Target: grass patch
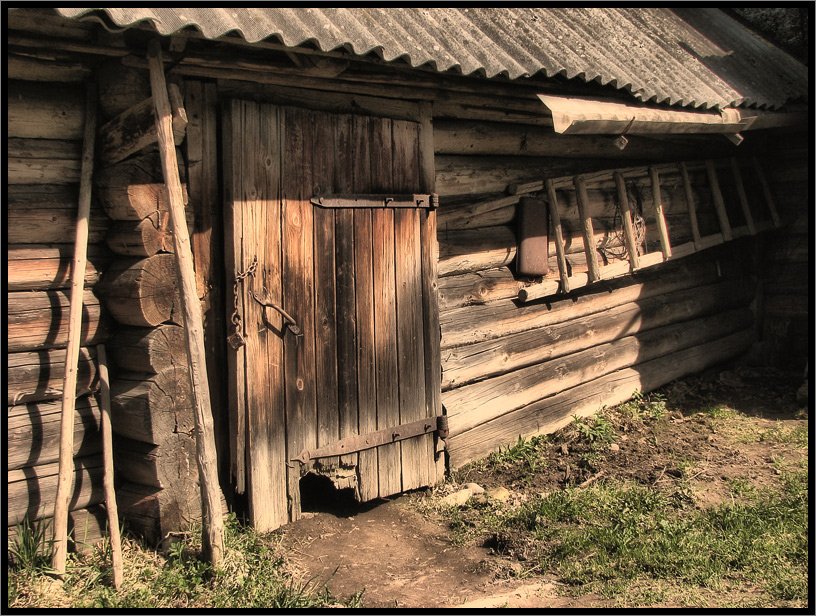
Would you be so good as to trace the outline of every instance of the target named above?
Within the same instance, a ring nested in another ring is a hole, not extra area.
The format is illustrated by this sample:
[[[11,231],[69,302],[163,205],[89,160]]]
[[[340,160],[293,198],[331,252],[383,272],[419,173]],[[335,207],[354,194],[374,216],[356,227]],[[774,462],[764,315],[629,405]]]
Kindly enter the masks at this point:
[[[200,532],[194,529],[181,540],[171,546],[165,557],[131,539],[124,539],[124,580],[120,591],[112,589],[109,545],[103,543],[88,554],[70,554],[64,583],[60,586],[48,577],[45,571],[15,563],[9,570],[8,606],[14,607],[133,608],[202,608],[206,607],[279,608],[325,607],[339,604],[325,588],[318,588],[311,581],[301,581],[287,565],[275,534],[262,535],[241,525],[230,515],[225,528],[226,552],[222,568],[214,573],[209,564],[200,559]],[[361,593],[344,601],[343,606],[360,607]]]
[[[787,427],[780,424],[759,433],[758,440],[761,442],[765,442],[777,444],[791,445],[797,448],[803,449],[807,449],[809,441],[808,426],[803,425]]]
[[[737,582],[756,586],[768,602],[783,601],[801,604],[807,601],[807,472],[785,474],[783,488],[777,492],[754,494],[744,490],[743,500],[704,510],[679,507],[670,497],[648,487],[612,482],[596,484],[586,489],[570,488],[531,499],[514,510],[483,515],[476,511],[461,510],[455,522],[459,536],[481,534],[497,552],[525,558],[541,573],[555,573],[578,594],[593,592],[612,598],[629,593],[630,585],[638,584],[643,603],[660,602],[668,593],[676,597],[683,588],[698,598],[702,589],[719,590]]]

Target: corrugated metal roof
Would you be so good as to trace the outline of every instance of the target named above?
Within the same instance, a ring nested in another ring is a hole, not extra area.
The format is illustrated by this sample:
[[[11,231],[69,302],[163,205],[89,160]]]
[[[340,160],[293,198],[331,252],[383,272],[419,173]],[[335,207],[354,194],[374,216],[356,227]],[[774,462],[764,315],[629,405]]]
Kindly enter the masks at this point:
[[[56,8],[62,16],[77,18],[103,10],[116,25],[124,27],[147,21],[165,36],[187,27],[196,27],[211,40],[235,32],[251,43],[274,37],[286,46],[313,45],[323,51],[343,49],[362,56],[373,51],[386,61],[404,61],[415,67],[427,65],[439,71],[457,70],[462,73],[514,79],[542,72],[548,77],[560,75],[626,90],[640,100],[697,107],[753,105],[772,108],[808,95],[808,74],[804,65],[716,9],[616,8],[152,8]]]

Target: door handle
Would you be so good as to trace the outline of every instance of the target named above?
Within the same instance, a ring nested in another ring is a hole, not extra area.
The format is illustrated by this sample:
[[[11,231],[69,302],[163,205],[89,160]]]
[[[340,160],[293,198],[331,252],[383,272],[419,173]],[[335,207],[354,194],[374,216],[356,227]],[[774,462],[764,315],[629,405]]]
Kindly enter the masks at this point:
[[[284,320],[284,327],[290,331],[296,337],[302,337],[303,333],[296,321],[291,315],[269,297],[267,289],[263,288],[264,298],[259,297],[253,290],[249,291],[254,300],[260,304],[264,308],[262,312],[264,323],[267,328],[272,328],[266,316],[266,308],[271,308],[275,310],[281,315]]]

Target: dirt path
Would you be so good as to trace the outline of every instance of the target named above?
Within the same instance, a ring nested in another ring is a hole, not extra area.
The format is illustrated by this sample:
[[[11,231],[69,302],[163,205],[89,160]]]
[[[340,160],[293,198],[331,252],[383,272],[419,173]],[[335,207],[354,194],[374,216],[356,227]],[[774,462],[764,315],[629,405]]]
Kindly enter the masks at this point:
[[[357,511],[319,512],[286,527],[283,543],[291,559],[318,587],[326,584],[335,596],[345,598],[364,589],[363,606],[368,607],[530,607],[563,606],[568,602],[557,596],[555,586],[547,581],[512,580],[496,581],[495,572],[501,563],[484,548],[476,546],[456,547],[446,537],[447,531],[442,525],[428,520],[412,509],[408,496],[367,506]]]

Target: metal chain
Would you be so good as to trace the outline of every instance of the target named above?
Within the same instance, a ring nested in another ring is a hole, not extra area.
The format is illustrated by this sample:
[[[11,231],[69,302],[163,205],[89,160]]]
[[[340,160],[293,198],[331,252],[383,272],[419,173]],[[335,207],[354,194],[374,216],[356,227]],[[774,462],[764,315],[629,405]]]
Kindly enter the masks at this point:
[[[234,333],[227,337],[229,344],[236,350],[247,343],[241,332],[242,328],[242,321],[239,310],[239,283],[249,276],[253,276],[257,268],[258,264],[257,256],[253,256],[252,262],[244,272],[237,273],[235,277],[233,290],[234,300],[234,309],[230,319],[234,329]]]

